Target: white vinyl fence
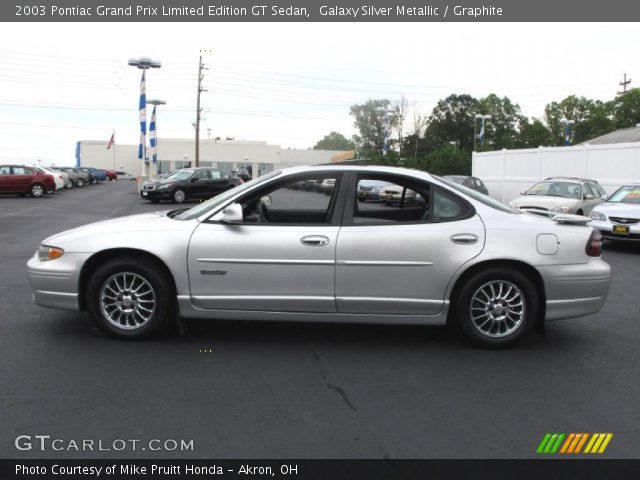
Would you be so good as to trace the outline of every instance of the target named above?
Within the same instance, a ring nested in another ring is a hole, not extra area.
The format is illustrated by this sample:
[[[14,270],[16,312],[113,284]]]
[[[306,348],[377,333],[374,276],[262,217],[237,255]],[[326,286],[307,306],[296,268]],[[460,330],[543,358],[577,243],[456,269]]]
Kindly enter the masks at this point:
[[[472,161],[472,174],[483,180],[489,190],[491,196],[506,203],[517,197],[523,191],[527,189],[535,182],[550,176],[566,176],[596,179],[606,190],[610,194],[623,184],[640,183],[640,143],[623,143],[621,144],[595,145],[584,145],[569,147],[540,147],[536,149],[508,150],[474,153]]]

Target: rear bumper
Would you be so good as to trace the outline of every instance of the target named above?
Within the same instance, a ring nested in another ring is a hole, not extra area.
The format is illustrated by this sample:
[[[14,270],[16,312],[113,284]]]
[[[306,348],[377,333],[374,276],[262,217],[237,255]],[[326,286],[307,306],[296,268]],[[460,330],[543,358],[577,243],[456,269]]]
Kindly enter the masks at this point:
[[[82,266],[91,254],[87,253],[66,253],[59,259],[43,262],[38,259],[37,253],[27,262],[27,275],[33,291],[33,297],[36,304],[45,307],[68,310],[80,310],[80,306],[78,290],[78,281]]]
[[[545,320],[553,320],[569,318],[587,315],[599,312],[606,301],[611,282],[611,267],[600,258],[590,258],[586,264],[545,266],[537,267],[544,281],[547,299]]]

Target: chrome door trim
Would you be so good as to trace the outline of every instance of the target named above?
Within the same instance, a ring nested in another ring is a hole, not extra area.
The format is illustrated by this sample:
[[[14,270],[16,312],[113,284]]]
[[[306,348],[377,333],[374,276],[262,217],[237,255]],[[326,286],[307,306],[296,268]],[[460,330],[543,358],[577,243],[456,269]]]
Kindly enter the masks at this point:
[[[335,265],[335,260],[300,260],[278,259],[240,259],[210,258],[199,258],[196,262],[207,263],[217,263],[240,264],[258,264],[281,265]]]
[[[408,303],[430,305],[441,305],[445,302],[442,300],[433,300],[414,298],[381,297],[366,297],[340,296],[335,298],[336,300],[345,301],[352,301],[372,303],[384,303],[388,302],[401,303]]]
[[[434,262],[408,261],[368,261],[346,260],[341,260],[336,262],[337,265],[344,266],[399,266],[403,267],[408,266],[432,266]]]
[[[195,301],[205,301],[228,300],[295,300],[306,301],[325,300],[334,301],[334,297],[330,296],[307,296],[285,295],[209,295],[205,296],[191,296],[191,299]]]

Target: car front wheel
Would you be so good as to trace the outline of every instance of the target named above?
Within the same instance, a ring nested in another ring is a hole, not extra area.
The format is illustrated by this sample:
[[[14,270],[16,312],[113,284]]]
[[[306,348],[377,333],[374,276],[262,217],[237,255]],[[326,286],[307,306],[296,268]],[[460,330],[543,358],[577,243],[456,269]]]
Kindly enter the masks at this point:
[[[182,203],[185,201],[186,197],[184,190],[180,189],[176,189],[173,193],[171,198],[174,203]]]
[[[161,331],[169,324],[174,314],[174,294],[171,280],[166,272],[151,260],[123,256],[112,259],[98,267],[90,278],[87,288],[86,305],[92,319],[101,330],[110,335],[125,338],[139,338],[148,337]]]
[[[83,179],[78,179],[77,181],[77,185],[78,187],[82,187],[86,184],[85,183]]]
[[[535,287],[527,277],[515,270],[504,268],[492,268],[477,273],[467,280],[460,290],[453,306],[454,319],[459,330],[468,340],[479,346],[493,348],[505,347],[515,342],[529,331],[533,326],[539,313],[539,295]]]

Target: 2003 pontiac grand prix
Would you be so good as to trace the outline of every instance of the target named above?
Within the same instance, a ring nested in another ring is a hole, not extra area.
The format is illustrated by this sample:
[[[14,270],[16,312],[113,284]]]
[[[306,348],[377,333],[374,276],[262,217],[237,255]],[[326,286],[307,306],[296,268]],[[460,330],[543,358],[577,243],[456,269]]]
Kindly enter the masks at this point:
[[[522,213],[468,188],[419,170],[343,164],[289,169],[273,172],[234,188],[192,208],[137,215],[99,222],[54,235],[44,240],[27,266],[36,304],[59,309],[86,310],[103,331],[119,337],[146,337],[158,332],[181,316],[190,318],[319,321],[434,325],[450,323],[476,345],[507,346],[546,321],[595,313],[603,308],[611,281],[610,266],[602,260],[600,232],[586,225],[587,217],[559,214],[550,219]],[[383,181],[402,189],[398,203],[356,201],[360,182]],[[319,183],[327,179],[336,180],[332,194],[287,188],[296,182],[312,181]]]

